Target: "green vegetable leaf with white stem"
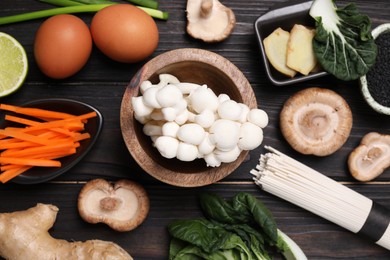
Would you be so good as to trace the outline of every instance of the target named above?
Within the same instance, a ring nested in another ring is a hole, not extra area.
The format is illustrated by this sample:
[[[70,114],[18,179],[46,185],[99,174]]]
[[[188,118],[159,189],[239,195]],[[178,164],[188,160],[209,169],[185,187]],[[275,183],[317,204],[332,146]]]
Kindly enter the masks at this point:
[[[270,211],[266,208],[264,204],[248,193],[241,192],[233,197],[231,201],[226,201],[222,199],[217,195],[205,193],[200,196],[200,200],[201,206],[206,216],[220,222],[233,224],[238,223],[247,223],[256,222],[263,230],[267,236],[267,240],[272,245],[276,244],[277,236],[277,226]]]
[[[307,260],[306,256],[301,249],[293,240],[280,230],[278,228],[278,248],[283,248],[282,253],[286,260]]]
[[[325,70],[332,74],[337,78],[345,81],[354,80],[366,74],[374,64],[377,54],[377,48],[371,33],[371,22],[369,17],[360,13],[354,4],[349,4],[341,8],[337,7],[333,0],[314,0],[310,9],[310,16],[316,20],[316,34],[313,40],[313,49],[318,61]]]

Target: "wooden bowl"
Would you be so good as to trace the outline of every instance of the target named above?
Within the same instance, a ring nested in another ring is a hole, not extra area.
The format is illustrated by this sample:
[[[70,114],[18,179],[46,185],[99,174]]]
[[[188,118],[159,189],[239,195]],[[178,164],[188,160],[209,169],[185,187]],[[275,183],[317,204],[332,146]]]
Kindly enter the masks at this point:
[[[231,99],[245,104],[252,108],[258,107],[252,87],[241,71],[232,63],[218,54],[208,51],[200,49],[185,48],[166,52],[156,57],[148,62],[138,71],[129,84],[126,89],[122,100],[120,116],[122,134],[127,147],[130,153],[137,163],[150,175],[161,181],[175,186],[186,187],[192,187],[208,185],[220,180],[233,172],[244,160],[249,151],[243,151],[235,162],[226,164],[222,163],[220,167],[213,168],[207,166],[203,159],[198,159],[191,162],[184,162],[177,159],[167,159],[163,157],[153,145],[150,137],[143,133],[143,125],[134,119],[131,98],[139,95],[139,88],[141,83],[146,80],[150,80],[154,84],[159,82],[159,74],[166,73],[174,75],[182,82],[187,82],[201,84],[207,84],[217,95],[223,93],[229,95]]]

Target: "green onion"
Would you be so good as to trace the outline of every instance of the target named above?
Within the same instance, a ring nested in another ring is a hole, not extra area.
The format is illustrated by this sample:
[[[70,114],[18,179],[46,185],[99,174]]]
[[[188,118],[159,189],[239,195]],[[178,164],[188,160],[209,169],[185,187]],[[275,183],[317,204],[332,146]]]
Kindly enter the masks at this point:
[[[48,3],[61,6],[81,5],[84,4],[88,5],[93,4],[110,4],[119,3],[114,1],[106,0],[39,0],[39,1]],[[137,5],[148,8],[154,9],[158,9],[158,2],[154,0],[125,0],[135,5]]]
[[[78,2],[82,4],[88,5],[95,4],[113,4],[118,2],[115,2],[107,0],[74,0],[72,1]]]
[[[41,18],[47,17],[60,14],[72,13],[91,12],[96,12],[100,10],[105,7],[110,6],[110,4],[106,5],[86,5],[74,6],[70,6],[55,8],[44,10],[31,12],[22,14],[14,15],[3,17],[0,18],[0,25],[8,24],[13,23],[36,19]]]
[[[137,7],[143,10],[151,16],[155,18],[158,18],[164,20],[168,20],[169,16],[169,13],[167,12],[154,9],[138,6]]]
[[[0,25],[8,24],[42,18],[56,15],[61,14],[73,13],[92,12],[96,12],[104,8],[113,4],[117,4],[115,1],[110,4],[82,4],[73,0],[40,0],[38,1],[54,4],[64,6],[61,7],[44,10],[14,15],[2,17],[0,17]],[[136,6],[143,10],[152,17],[157,19],[168,20],[169,16],[168,12],[153,9],[139,6]]]
[[[127,1],[136,5],[142,6],[145,7],[154,9],[158,9],[158,2],[153,0],[127,0]]]
[[[62,7],[69,6],[78,6],[85,5],[76,1],[68,0],[40,0],[38,1],[42,2],[59,6],[64,6]]]

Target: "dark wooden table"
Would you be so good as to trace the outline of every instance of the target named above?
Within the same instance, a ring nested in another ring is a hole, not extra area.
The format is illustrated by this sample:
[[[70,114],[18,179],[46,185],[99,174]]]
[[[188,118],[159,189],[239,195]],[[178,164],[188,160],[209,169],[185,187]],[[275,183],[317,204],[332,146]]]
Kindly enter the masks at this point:
[[[37,99],[54,97],[75,99],[91,104],[100,110],[104,117],[104,127],[99,139],[90,153],[75,167],[65,174],[50,182],[31,186],[12,184],[0,185],[0,213],[29,208],[39,202],[56,204],[60,209],[57,220],[51,231],[52,236],[69,240],[101,239],[114,241],[123,247],[136,259],[167,259],[169,238],[166,225],[175,219],[201,216],[196,196],[203,191],[212,191],[228,199],[240,191],[249,192],[264,202],[272,212],[280,228],[298,243],[309,259],[390,259],[390,253],[372,242],[259,189],[252,181],[249,172],[257,163],[259,155],[265,151],[263,145],[270,145],[305,163],[311,167],[366,196],[390,208],[390,168],[372,182],[362,184],[355,181],[349,174],[346,161],[348,155],[358,144],[364,134],[373,131],[390,134],[390,117],[376,113],[365,103],[360,92],[358,82],[341,82],[329,76],[313,81],[286,87],[273,86],[266,77],[254,32],[254,21],[275,4],[288,2],[283,0],[231,0],[222,2],[236,11],[237,25],[231,37],[222,43],[206,44],[191,38],[185,33],[185,0],[160,1],[160,7],[170,13],[169,21],[157,21],[160,34],[159,48],[148,59],[170,50],[185,47],[201,48],[215,52],[227,58],[241,69],[252,85],[259,104],[269,115],[270,123],[264,132],[265,138],[262,146],[250,152],[250,158],[230,176],[212,185],[196,188],[178,188],[157,181],[142,170],[131,157],[122,139],[119,116],[122,96],[129,81],[144,62],[133,64],[122,64],[111,61],[94,48],[92,55],[85,67],[77,75],[65,80],[50,80],[39,71],[33,57],[33,44],[35,32],[44,19],[9,25],[0,26],[0,31],[11,34],[21,42],[27,51],[29,62],[29,73],[23,87],[17,92],[6,98],[1,98],[1,102],[15,104]],[[301,155],[291,149],[282,136],[279,128],[278,117],[281,107],[287,98],[297,91],[312,86],[318,86],[334,90],[344,97],[350,105],[354,120],[351,134],[345,145],[334,154],[323,158]],[[145,187],[150,197],[151,207],[146,221],[134,231],[123,233],[113,231],[104,225],[94,225],[83,222],[77,211],[77,199],[79,191],[85,182],[97,178],[102,178],[112,181],[126,178],[136,181]],[[390,2],[386,0],[356,0],[359,9],[372,18],[373,26],[390,21]],[[0,16],[48,8],[51,6],[32,0],[1,0],[0,5]],[[93,14],[79,14],[88,24]],[[349,1],[336,1],[341,6]]]

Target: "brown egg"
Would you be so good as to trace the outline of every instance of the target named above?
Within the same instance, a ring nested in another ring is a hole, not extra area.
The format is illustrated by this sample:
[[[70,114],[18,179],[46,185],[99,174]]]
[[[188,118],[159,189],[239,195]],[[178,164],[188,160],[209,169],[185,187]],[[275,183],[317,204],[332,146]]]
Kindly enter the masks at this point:
[[[34,47],[34,53],[35,59],[40,70],[49,77],[56,79],[63,79],[71,76],[78,72],[87,62],[92,50],[92,38],[88,26],[79,18],[73,15],[65,14],[61,14],[52,17],[43,22],[37,31],[35,36]]]
[[[154,20],[144,11],[139,8],[129,4],[116,4],[105,8],[96,13],[91,22],[91,32],[94,43],[99,49],[103,53],[110,58],[118,62],[131,63],[139,62],[152,54],[157,47],[159,38],[158,29]]]

